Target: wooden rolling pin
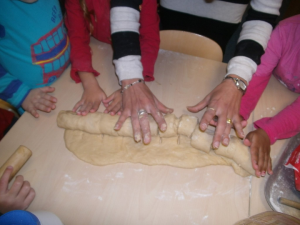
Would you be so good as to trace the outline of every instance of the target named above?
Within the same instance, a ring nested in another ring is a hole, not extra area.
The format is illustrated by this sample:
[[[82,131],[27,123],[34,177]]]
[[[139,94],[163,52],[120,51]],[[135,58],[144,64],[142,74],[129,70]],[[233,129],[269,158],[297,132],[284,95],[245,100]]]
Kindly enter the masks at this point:
[[[279,200],[280,203],[286,205],[300,210],[300,203],[284,198],[280,197]]]
[[[13,178],[16,174],[23,166],[31,156],[32,154],[31,150],[30,150],[24,146],[21,145],[8,159],[1,167],[0,170],[0,179],[8,166],[12,166],[13,168],[13,172],[11,173],[9,181]]]

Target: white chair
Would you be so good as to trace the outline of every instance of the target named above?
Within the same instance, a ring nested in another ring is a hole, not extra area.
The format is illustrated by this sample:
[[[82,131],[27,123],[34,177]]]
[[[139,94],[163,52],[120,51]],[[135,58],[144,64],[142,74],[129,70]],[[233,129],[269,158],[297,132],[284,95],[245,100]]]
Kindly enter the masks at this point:
[[[221,47],[214,41],[204,36],[193,33],[183,31],[171,30],[160,31],[160,49],[183,53],[186,54],[200,57],[217,61],[222,62],[223,57],[223,53]]]

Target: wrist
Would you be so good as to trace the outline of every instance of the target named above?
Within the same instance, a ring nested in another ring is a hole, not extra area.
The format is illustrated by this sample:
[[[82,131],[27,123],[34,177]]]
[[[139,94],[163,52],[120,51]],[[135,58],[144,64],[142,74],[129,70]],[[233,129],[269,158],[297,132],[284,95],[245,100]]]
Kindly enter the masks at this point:
[[[229,74],[224,78],[228,77],[237,78],[241,80],[243,82],[244,82],[245,85],[248,86],[248,82],[243,78],[237,75],[233,74]]]
[[[78,74],[81,80],[82,84],[84,88],[88,88],[92,86],[97,85],[98,87],[98,83],[93,73],[89,72],[78,72]]]
[[[234,84],[234,85],[238,91],[239,91],[244,95],[246,91],[247,87],[247,83],[245,83],[245,80],[241,79],[236,75],[229,75],[224,78],[224,82],[226,80],[231,80],[231,83]]]
[[[122,83],[121,93],[122,95],[124,91],[131,87],[135,85],[139,85],[141,83],[145,84],[145,81],[142,79],[135,79],[131,80],[133,82],[124,82],[124,84]]]
[[[134,78],[132,79],[126,79],[121,81],[121,85],[123,89],[125,86],[135,82],[141,79],[137,78]]]

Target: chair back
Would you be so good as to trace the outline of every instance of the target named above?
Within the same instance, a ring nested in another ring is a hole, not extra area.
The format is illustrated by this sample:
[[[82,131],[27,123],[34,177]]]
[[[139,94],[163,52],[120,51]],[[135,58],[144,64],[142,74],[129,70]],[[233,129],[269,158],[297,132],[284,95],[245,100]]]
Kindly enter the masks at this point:
[[[213,60],[222,62],[223,57],[223,53],[221,47],[214,41],[204,36],[193,33],[183,31],[171,30],[164,30],[160,32],[160,49],[183,53],[186,54],[200,57]]]
[[[0,108],[5,109],[3,110],[7,110],[13,112],[16,117],[19,118],[20,116],[17,110],[17,109],[7,102],[1,99],[0,100]]]

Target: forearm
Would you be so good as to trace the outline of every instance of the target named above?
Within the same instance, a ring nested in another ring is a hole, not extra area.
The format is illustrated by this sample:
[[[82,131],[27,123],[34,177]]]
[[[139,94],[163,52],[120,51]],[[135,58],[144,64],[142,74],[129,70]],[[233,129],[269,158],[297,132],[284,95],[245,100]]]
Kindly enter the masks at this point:
[[[256,107],[257,103],[266,87],[271,76],[266,76],[262,77],[254,76],[252,80],[250,82],[248,86],[245,94],[242,98],[240,108],[240,115],[246,120],[248,119],[251,113],[254,109]]]
[[[68,30],[68,35],[70,40],[71,46],[71,52],[70,56],[72,65],[71,76],[76,82],[80,82],[80,78],[78,75],[78,71],[84,71],[93,73],[95,76],[100,74],[92,68],[92,63],[91,54],[91,50],[89,46],[90,40],[89,30],[87,26],[87,22],[85,20],[83,12],[81,8],[78,0],[66,0],[66,13],[67,13],[65,21],[66,26]]]
[[[140,17],[140,12],[139,7],[142,1],[129,1],[123,2],[115,0],[111,0],[111,27],[113,50],[114,50],[113,61],[115,65],[116,69],[116,74],[118,75],[120,83],[126,79],[135,79],[133,78],[143,79],[143,67],[141,61],[141,53],[139,37]]]
[[[160,39],[159,36],[159,17],[157,13],[157,2],[152,0],[144,0],[142,6],[140,22],[141,25],[140,30],[140,36],[141,56],[142,56],[141,60],[143,67],[143,74],[145,81],[154,81],[154,66],[158,55]]]
[[[258,0],[254,1],[251,1],[251,7],[248,12],[248,16],[246,17],[246,21],[244,22],[236,48],[235,57],[230,60],[228,66],[228,74],[234,74],[238,75],[243,78],[248,82],[250,81],[257,68],[260,63],[261,56],[263,55],[269,41],[271,33],[279,14],[279,9],[281,5],[282,0],[275,0],[271,2],[268,2],[268,5],[264,4],[264,0]]]
[[[295,101],[280,112],[275,116],[274,117],[264,118],[255,122],[254,124],[256,128],[260,128],[264,130],[268,135],[272,145],[276,140],[281,139],[289,138],[295,135],[300,132],[300,117],[299,113],[300,107],[300,97],[298,97],[296,101]]]
[[[90,87],[93,86],[98,85],[99,87],[98,82],[95,77],[93,73],[92,72],[88,72],[84,71],[86,72],[79,71],[78,74],[80,79],[82,83],[82,85],[85,90]]]
[[[14,77],[10,74],[5,71],[1,65],[0,66],[0,99],[1,99],[8,102],[16,108],[20,108],[24,100],[30,91],[32,89],[26,85],[19,80]]]

